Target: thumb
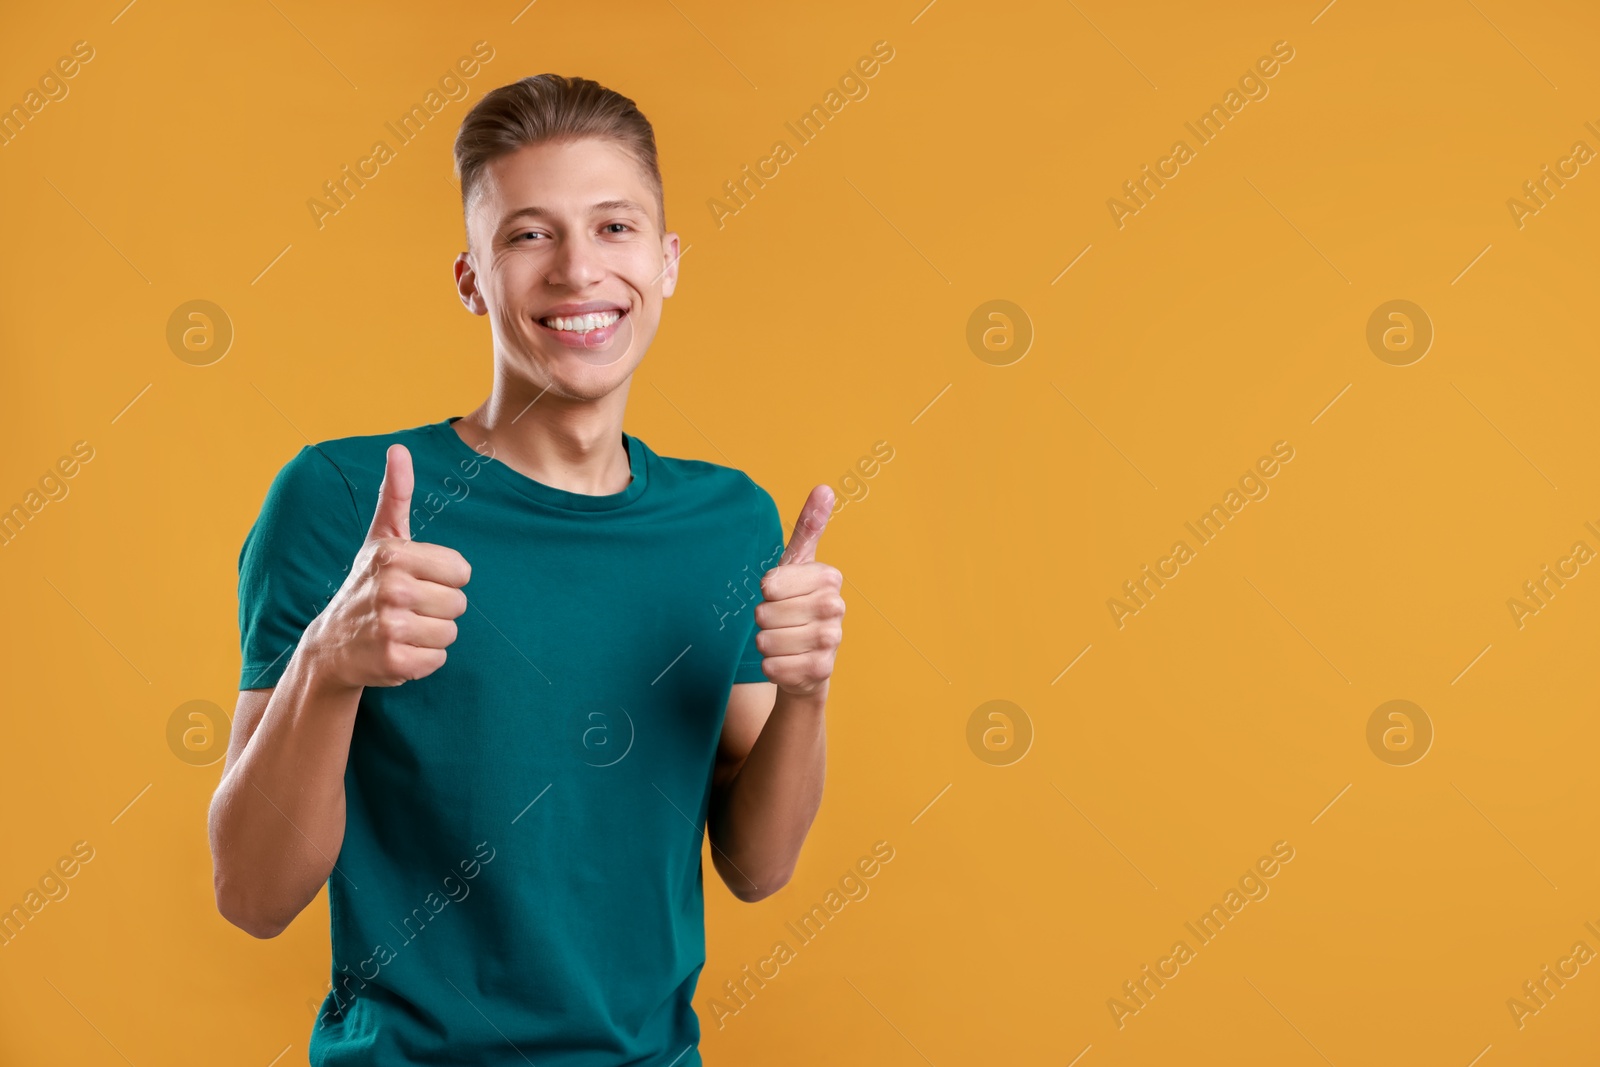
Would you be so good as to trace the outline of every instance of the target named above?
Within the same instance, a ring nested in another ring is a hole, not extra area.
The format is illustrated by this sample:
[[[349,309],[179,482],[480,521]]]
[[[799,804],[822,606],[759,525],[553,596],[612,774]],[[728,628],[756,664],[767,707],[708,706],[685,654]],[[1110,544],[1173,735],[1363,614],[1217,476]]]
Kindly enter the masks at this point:
[[[780,560],[779,565],[813,562],[818,541],[830,517],[834,501],[834,492],[830,486],[823,484],[815,487],[811,492],[797,519],[789,542]]]
[[[410,540],[409,515],[414,484],[414,477],[411,457],[405,446],[396,444],[390,446],[386,454],[385,474],[380,487],[378,503],[367,537],[369,541],[382,537],[396,537]]]

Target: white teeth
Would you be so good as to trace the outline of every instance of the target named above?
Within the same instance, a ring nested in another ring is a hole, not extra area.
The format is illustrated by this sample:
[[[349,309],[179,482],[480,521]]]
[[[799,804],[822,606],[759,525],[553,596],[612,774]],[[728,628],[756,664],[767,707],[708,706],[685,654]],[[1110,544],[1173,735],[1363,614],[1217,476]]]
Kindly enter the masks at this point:
[[[553,329],[572,332],[585,332],[606,327],[617,321],[621,316],[620,312],[612,310],[570,317],[550,317],[538,320],[544,325]]]

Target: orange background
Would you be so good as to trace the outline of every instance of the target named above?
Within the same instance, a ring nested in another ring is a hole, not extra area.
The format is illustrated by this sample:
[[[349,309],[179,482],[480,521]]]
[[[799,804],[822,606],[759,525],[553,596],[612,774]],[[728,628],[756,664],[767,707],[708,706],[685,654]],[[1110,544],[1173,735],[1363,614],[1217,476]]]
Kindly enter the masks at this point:
[[[118,1],[13,10],[0,34],[0,102],[18,101],[80,39],[95,55],[0,153],[7,220],[0,506],[19,502],[80,439],[95,453],[0,555],[7,658],[0,907],[19,900],[80,839],[95,855],[0,955],[0,1062],[301,1063],[330,959],[324,897],[274,941],[254,941],[216,914],[204,823],[221,764],[187,764],[167,740],[174,709],[198,699],[232,711],[237,681],[236,556],[272,475],[304,442],[415,425],[470,411],[490,388],[487,323],[462,311],[449,280],[461,236],[449,151],[460,116],[488,87],[541,71],[588,75],[635,98],[657,127],[672,227],[689,247],[657,340],[635,378],[627,427],[661,453],[730,463],[771,489],[789,525],[811,485],[840,480],[881,439],[895,452],[830,524],[818,555],[845,572],[851,610],[831,695],[828,793],[791,885],[758,905],[741,905],[708,874],[708,956],[697,1001],[711,1064],[1578,1064],[1600,1037],[1600,966],[1587,965],[1519,1029],[1505,1002],[1600,926],[1593,642],[1600,604],[1592,563],[1519,628],[1506,602],[1600,526],[1593,312],[1600,180],[1587,165],[1519,229],[1505,203],[1600,124],[1593,9],[1577,3],[1266,4],[870,5],[561,4],[329,8],[294,0],[236,6]],[[305,205],[481,39],[495,57],[320,230]],[[707,204],[881,39],[895,54],[825,129],[719,229]],[[1280,40],[1295,52],[1253,100],[1121,229],[1106,205]],[[1281,439],[1295,457],[1120,630],[1106,605]],[[1280,840],[1296,851],[1253,901],[1119,1029],[1107,1005]],[[720,1029],[709,1002],[881,839],[896,856]],[[1395,367],[1367,346],[1368,317],[1392,298],[1420,305],[1436,333],[1422,360]],[[236,333],[223,359],[193,366],[168,348],[168,317],[195,298],[219,304]],[[1368,718],[1393,698],[1418,704],[1436,735],[1421,761],[1396,767],[1367,745]],[[988,700],[1011,700],[1032,725],[1028,750],[969,747],[968,720]],[[968,319],[989,300],[1012,301],[1032,323],[1032,347],[969,348]]]

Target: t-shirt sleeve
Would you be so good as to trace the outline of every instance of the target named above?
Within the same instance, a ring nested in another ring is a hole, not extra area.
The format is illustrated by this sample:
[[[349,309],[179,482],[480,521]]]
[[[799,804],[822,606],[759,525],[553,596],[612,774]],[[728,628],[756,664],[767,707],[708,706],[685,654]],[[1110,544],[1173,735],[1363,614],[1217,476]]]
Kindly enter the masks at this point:
[[[752,566],[758,578],[777,564],[784,548],[784,536],[779,511],[771,495],[758,485],[754,485],[756,490],[754,527],[757,534]],[[734,677],[735,683],[768,681],[761,667],[763,657],[754,640],[759,631],[754,618],[754,604],[752,604],[745,624],[749,627],[743,654]],[[758,603],[763,600],[757,585]]]
[[[238,590],[241,663],[240,689],[272,688],[283,673],[307,625],[322,611],[339,587],[365,536],[356,513],[354,497],[342,474],[323,451],[309,444],[280,469],[268,489],[259,514],[245,538],[238,561]]]

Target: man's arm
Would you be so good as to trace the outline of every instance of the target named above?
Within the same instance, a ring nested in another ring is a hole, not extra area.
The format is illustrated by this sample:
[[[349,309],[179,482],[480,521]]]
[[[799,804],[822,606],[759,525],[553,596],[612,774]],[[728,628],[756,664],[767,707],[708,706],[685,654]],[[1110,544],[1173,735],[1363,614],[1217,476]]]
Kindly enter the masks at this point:
[[[470,565],[455,549],[410,540],[409,512],[415,477],[407,449],[391,445],[372,523],[342,585],[325,609],[304,628],[284,672],[273,688],[241,690],[224,774],[211,803],[208,820],[217,906],[224,917],[255,937],[274,938],[306,907],[332,872],[343,843],[346,821],[345,772],[361,695],[367,686],[393,686],[432,674],[442,666],[458,631],[454,620],[465,612]]]
[[[737,898],[754,903],[787,884],[820,804],[825,776],[825,684],[817,693],[794,697],[769,681],[733,685],[714,769],[708,831],[712,844],[713,865]]]
[[[754,608],[755,640],[768,681],[733,685],[714,770],[707,831],[713,847],[713,864],[734,895],[746,902],[758,901],[781,888],[792,875],[802,845],[820,805],[825,773],[825,711],[829,684],[842,634],[842,574],[834,567],[814,560],[816,545],[831,513],[835,495],[829,486],[815,486],[803,507],[779,564],[762,577],[763,601]]]
[[[342,844],[345,825],[344,771],[361,689],[332,688],[308,657],[297,650],[275,688],[240,692],[222,779],[210,804],[209,823],[217,906],[224,918],[257,938],[276,937],[308,905],[329,877]]]

